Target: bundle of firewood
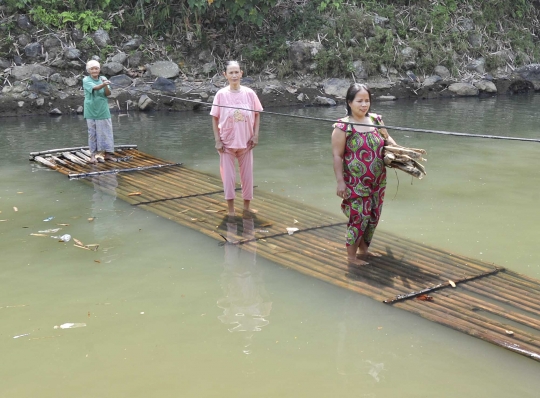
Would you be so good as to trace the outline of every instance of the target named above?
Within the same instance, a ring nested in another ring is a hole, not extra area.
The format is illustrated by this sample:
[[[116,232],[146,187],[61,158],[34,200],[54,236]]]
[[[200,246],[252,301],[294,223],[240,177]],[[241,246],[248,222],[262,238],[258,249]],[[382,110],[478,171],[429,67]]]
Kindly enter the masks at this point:
[[[398,169],[407,173],[419,179],[421,179],[427,174],[424,166],[419,161],[428,161],[421,156],[426,154],[426,151],[422,149],[408,148],[396,145],[388,145],[384,147],[384,162],[386,166]]]

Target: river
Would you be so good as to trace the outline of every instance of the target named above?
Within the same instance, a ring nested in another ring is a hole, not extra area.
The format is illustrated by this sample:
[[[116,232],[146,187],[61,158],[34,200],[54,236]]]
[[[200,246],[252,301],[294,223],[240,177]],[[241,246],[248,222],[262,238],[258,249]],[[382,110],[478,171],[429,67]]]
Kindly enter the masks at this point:
[[[293,271],[263,259],[236,252],[237,263],[232,268],[223,247],[214,240],[94,189],[94,185],[73,180],[28,161],[30,151],[86,145],[85,121],[79,116],[3,118],[0,136],[0,248],[2,255],[0,270],[0,397],[36,397],[315,397],[536,397],[540,390],[539,363],[464,334]],[[382,218],[376,235],[388,231],[431,246],[479,259],[540,279],[540,254],[537,248],[540,213],[539,143],[447,136],[413,132],[389,131],[400,145],[427,149],[427,177],[420,181],[391,169]],[[330,149],[331,123],[276,115],[262,115],[260,144],[255,151],[255,190],[269,191],[340,215]],[[376,103],[372,109],[383,115],[386,125],[540,139],[538,114],[540,96],[520,96],[408,102],[404,101]],[[113,115],[116,144],[137,144],[141,151],[217,176],[219,168],[208,113],[201,112]],[[282,108],[269,110],[293,115],[335,119],[343,115],[343,107],[327,108]],[[86,243],[100,244],[98,252],[86,251],[48,237],[30,235],[57,228]],[[70,330],[53,327],[74,322]],[[251,319],[236,310],[249,308]]]

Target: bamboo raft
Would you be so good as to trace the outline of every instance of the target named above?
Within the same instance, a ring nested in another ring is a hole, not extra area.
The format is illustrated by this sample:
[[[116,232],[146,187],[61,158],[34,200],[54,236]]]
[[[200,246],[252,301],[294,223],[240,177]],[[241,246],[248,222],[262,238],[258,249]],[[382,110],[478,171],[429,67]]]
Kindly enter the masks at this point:
[[[94,181],[98,180],[100,189],[111,191],[119,198],[216,239],[222,244],[242,245],[245,250],[256,251],[258,255],[302,273],[367,296],[384,303],[400,308],[533,359],[540,362],[540,281],[530,278],[500,267],[417,243],[390,233],[377,233],[370,247],[383,256],[370,259],[370,265],[355,268],[347,263],[344,245],[345,219],[339,219],[318,209],[265,192],[257,192],[252,206],[258,211],[253,215],[255,227],[252,237],[247,239],[239,235],[232,241],[224,236],[227,217],[220,178],[185,168],[179,163],[170,163],[138,151],[134,144],[116,147],[116,156],[128,161],[89,164],[87,147],[70,148],[30,153],[30,159],[70,177]],[[114,183],[109,183],[111,174],[115,176]],[[291,235],[287,228],[298,229]]]

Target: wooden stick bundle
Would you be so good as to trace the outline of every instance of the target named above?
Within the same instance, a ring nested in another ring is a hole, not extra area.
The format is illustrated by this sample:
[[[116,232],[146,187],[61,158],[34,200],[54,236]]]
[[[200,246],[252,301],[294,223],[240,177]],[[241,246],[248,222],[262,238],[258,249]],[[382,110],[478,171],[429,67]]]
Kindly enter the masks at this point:
[[[386,166],[401,170],[419,179],[421,179],[427,174],[424,166],[419,161],[428,161],[421,156],[427,153],[424,149],[408,148],[396,145],[386,145],[384,148],[384,162]]]

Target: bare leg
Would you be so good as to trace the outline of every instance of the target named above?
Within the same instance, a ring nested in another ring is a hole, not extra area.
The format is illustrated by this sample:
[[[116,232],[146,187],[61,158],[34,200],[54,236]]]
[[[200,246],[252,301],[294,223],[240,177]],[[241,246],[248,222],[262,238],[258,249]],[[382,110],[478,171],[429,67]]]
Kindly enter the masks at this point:
[[[348,262],[351,264],[361,266],[366,265],[370,264],[369,263],[359,258],[357,258],[356,253],[358,249],[358,242],[357,244],[349,246],[347,246],[347,254]]]
[[[228,215],[231,216],[235,216],[234,199],[229,199],[228,201],[227,199],[228,211]]]
[[[244,208],[243,208],[245,212],[249,212],[250,210],[250,200],[244,200]]]
[[[378,257],[382,256],[379,253],[369,252],[369,248],[365,241],[361,238],[358,247],[357,251],[356,258],[363,259],[369,257],[369,256],[374,257]]]

